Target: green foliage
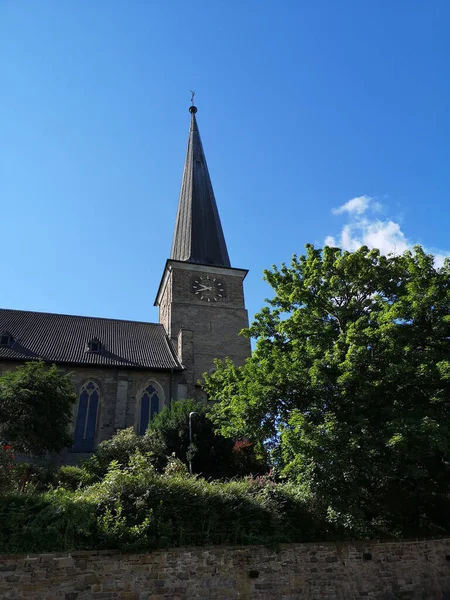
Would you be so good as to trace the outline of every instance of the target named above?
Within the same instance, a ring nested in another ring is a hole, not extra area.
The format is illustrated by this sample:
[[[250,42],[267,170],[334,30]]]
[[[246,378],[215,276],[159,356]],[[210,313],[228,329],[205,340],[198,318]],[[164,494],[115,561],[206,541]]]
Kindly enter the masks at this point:
[[[192,400],[183,400],[172,403],[170,407],[166,407],[149,423],[148,434],[154,434],[165,448],[168,455],[172,454],[186,464],[191,456],[194,473],[200,473],[206,477],[220,478],[228,475],[233,442],[223,436],[215,434],[212,423],[206,416],[207,410],[206,404]],[[189,433],[189,415],[192,411],[197,414],[192,416],[192,432],[193,444],[190,448]]]
[[[265,465],[262,459],[257,459],[253,450],[253,446],[245,448],[241,453],[234,451],[234,441],[217,433],[212,422],[208,416],[209,406],[205,403],[187,399],[175,402],[169,407],[165,407],[149,424],[147,435],[153,435],[160,440],[160,444],[168,455],[174,455],[187,465],[190,455],[192,459],[193,472],[208,478],[214,479],[260,473],[265,471]],[[193,444],[190,448],[189,433],[189,416],[190,412],[196,412],[192,417],[192,434]]]
[[[188,472],[187,466],[179,459],[174,456],[170,456],[172,457],[168,457],[168,461],[166,466],[164,470],[164,476],[173,476],[177,475],[182,476],[187,476]]]
[[[95,546],[97,525],[96,506],[86,500],[80,501],[73,492],[69,492],[65,490],[58,490],[39,494],[12,494],[0,496],[0,550],[5,553],[21,553],[53,551],[64,551],[72,549],[89,549]]]
[[[14,470],[15,464],[14,455],[11,446],[7,445],[3,447],[0,446],[0,494],[14,489]]]
[[[12,445],[14,451],[37,456],[60,451],[72,444],[72,440],[68,432],[68,427],[72,419],[72,405],[77,400],[69,375],[62,375],[55,366],[48,367],[42,362],[32,362],[21,366],[13,371],[6,371],[0,378],[0,442]]]
[[[242,437],[271,444],[274,467],[285,477],[298,483],[303,492],[333,522],[352,528],[365,526],[367,536],[375,530],[398,531],[409,534],[449,531],[445,507],[450,490],[450,265],[435,269],[432,258],[419,247],[400,256],[383,257],[378,251],[363,247],[352,253],[326,247],[322,250],[307,245],[307,255],[293,258],[290,268],[286,265],[264,272],[276,295],[256,317],[247,334],[257,339],[256,350],[243,368],[236,368],[230,361],[218,365],[218,370],[205,378],[208,396],[218,401],[213,408],[213,418],[224,435]]]
[[[263,473],[266,469],[263,451],[259,457],[251,445],[244,448],[236,448],[233,441],[215,433],[213,424],[207,415],[208,405],[188,399],[172,403],[170,407],[166,407],[150,422],[145,436],[138,435],[132,427],[119,432],[112,438],[101,443],[95,454],[82,464],[84,474],[83,483],[99,481],[104,477],[112,461],[116,461],[119,465],[126,466],[133,455],[138,451],[142,454],[149,456],[149,460],[158,472],[162,473],[168,462],[168,456],[174,456],[187,466],[189,453],[191,453],[194,472],[208,478],[221,478]],[[191,449],[189,442],[189,412],[196,412],[192,419],[193,444]]]
[[[51,485],[55,483],[53,470],[48,467],[44,467],[36,464],[24,462],[17,462],[11,448],[7,446],[2,450],[0,450],[0,493],[15,492],[23,493],[42,492],[48,490]]]
[[[130,458],[138,451],[143,454],[151,454],[153,464],[161,471],[167,463],[166,450],[165,446],[158,436],[148,433],[144,436],[137,435],[134,428],[130,427],[119,432],[110,439],[100,443],[96,453],[83,463],[82,468],[85,474],[85,482],[99,481],[106,473],[111,462],[115,461],[119,464],[125,466],[129,463]]]
[[[14,490],[20,492],[32,493],[35,492],[43,492],[47,490],[55,483],[54,476],[54,469],[48,466],[43,466],[32,463],[22,462],[24,463],[16,463],[13,470]]]
[[[59,486],[68,490],[74,491],[80,487],[87,481],[89,481],[84,470],[80,467],[63,465],[59,468],[55,474],[54,478]]]
[[[0,553],[63,551],[81,549],[117,548],[126,552],[187,545],[264,543],[269,544],[330,538],[336,535],[335,528],[320,523],[310,511],[295,487],[288,484],[277,485],[263,477],[225,483],[208,481],[188,475],[184,466],[176,459],[171,459],[164,475],[158,474],[148,457],[138,453],[132,456],[126,468],[113,461],[102,482],[72,492],[61,488],[41,494],[23,495],[12,494],[0,496]]]

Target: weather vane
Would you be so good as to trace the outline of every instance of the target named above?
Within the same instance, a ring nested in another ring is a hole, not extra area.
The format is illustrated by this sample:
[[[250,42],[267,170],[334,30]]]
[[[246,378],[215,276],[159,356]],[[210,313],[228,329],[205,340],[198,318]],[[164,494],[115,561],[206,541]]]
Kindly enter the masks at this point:
[[[194,101],[195,91],[191,90],[190,89],[191,95],[191,104],[194,105]]]

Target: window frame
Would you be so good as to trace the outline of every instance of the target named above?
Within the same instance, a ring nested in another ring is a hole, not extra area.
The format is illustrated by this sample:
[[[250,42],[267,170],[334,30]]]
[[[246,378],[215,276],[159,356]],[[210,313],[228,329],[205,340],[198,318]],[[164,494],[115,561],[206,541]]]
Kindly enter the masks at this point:
[[[13,339],[10,333],[6,331],[0,334],[0,347],[9,347],[11,344]]]
[[[98,434],[98,429],[101,401],[102,394],[100,386],[96,380],[88,379],[82,383],[79,389],[78,396],[78,400],[74,417],[73,428],[74,443],[70,452],[79,453],[90,453],[94,451],[96,445]],[[77,430],[79,426],[79,417],[81,408],[82,396],[85,392],[87,395],[82,436],[78,441],[77,436]],[[93,434],[87,437],[87,434],[92,426],[92,415],[94,411],[93,424]],[[92,412],[92,402],[96,402],[96,406]],[[93,387],[89,389],[88,386],[92,384]],[[96,399],[92,399],[96,393]]]
[[[96,354],[100,353],[102,349],[102,344],[100,340],[96,337],[90,340],[87,344],[88,352]]]
[[[144,435],[149,423],[155,415],[160,413],[165,404],[165,395],[162,387],[158,382],[151,380],[146,382],[146,384],[140,388],[137,398],[135,424],[136,432],[140,435]],[[142,430],[142,405],[146,391],[149,396],[148,419],[143,432]],[[155,393],[158,400],[158,410],[152,414],[152,398]],[[153,387],[154,391],[150,396],[147,391],[149,387]]]

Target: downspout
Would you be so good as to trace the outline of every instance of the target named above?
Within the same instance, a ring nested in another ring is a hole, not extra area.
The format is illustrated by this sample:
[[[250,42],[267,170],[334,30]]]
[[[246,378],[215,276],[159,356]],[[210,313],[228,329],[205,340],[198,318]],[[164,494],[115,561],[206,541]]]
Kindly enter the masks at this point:
[[[171,405],[173,400],[172,396],[173,388],[173,367],[170,371],[169,386],[169,409]]]

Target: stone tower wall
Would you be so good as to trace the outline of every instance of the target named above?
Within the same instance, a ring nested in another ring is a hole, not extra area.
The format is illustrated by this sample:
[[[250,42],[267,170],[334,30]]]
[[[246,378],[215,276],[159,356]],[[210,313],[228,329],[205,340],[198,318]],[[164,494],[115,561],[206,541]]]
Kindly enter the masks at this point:
[[[237,365],[241,365],[250,354],[250,340],[238,334],[242,329],[248,327],[248,314],[245,308],[243,282],[246,271],[203,266],[177,262],[172,264],[166,275],[159,299],[159,320],[166,328],[176,347],[180,329],[187,329],[193,331],[193,362],[189,362],[184,356],[179,357],[185,367],[193,373],[193,380],[196,381],[201,378],[202,374],[214,368],[214,359],[230,357]],[[225,285],[226,293],[222,299],[206,302],[192,292],[192,284],[194,277],[216,277]]]

